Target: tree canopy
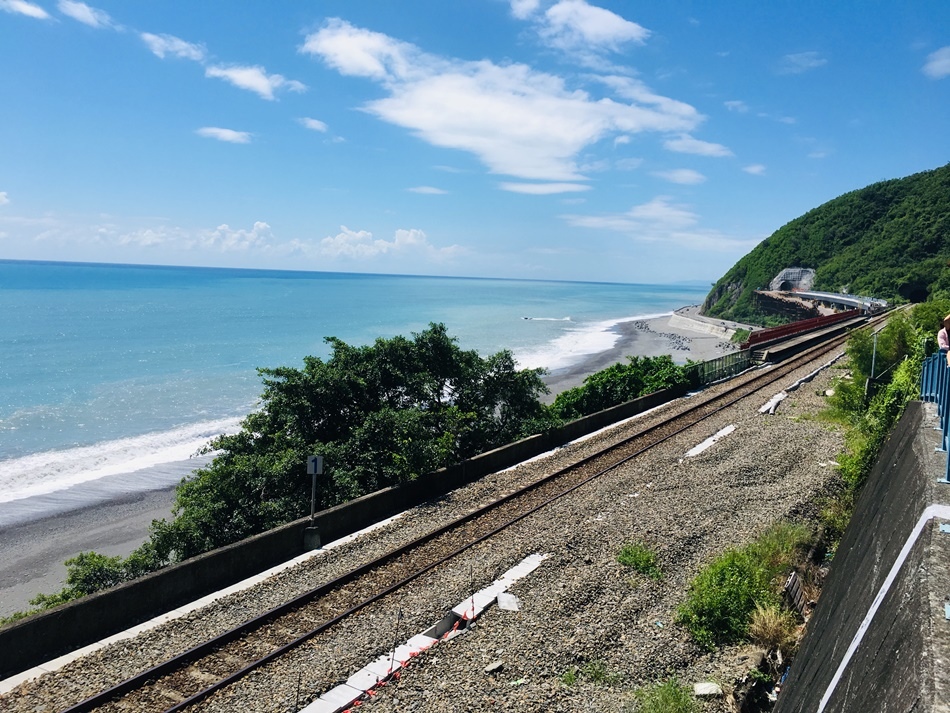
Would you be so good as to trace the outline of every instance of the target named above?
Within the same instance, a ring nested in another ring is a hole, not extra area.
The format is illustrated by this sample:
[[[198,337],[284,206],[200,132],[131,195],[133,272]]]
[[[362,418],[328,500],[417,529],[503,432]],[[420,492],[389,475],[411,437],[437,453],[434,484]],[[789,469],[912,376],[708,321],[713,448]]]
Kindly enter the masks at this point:
[[[950,169],[949,165],[900,179],[884,181],[843,195],[810,211],[781,227],[742,258],[714,285],[702,306],[705,314],[755,323],[757,316],[752,299],[753,291],[767,288],[770,281],[786,266],[816,269],[815,289],[831,291],[843,291],[897,301],[922,302],[931,297],[950,297]]]
[[[182,559],[287,522],[309,513],[310,479],[305,469],[308,454],[322,454],[327,468],[318,483],[317,506],[321,509],[453,464],[537,431],[546,414],[538,396],[545,391],[540,369],[518,370],[511,352],[502,351],[483,359],[473,350],[461,350],[442,324],[433,324],[411,337],[378,338],[373,345],[354,347],[336,338],[327,338],[332,353],[328,360],[307,356],[302,368],[284,367],[258,369],[264,384],[260,408],[246,418],[239,433],[219,437],[210,445],[219,455],[179,485],[173,522],[157,524],[152,538],[161,559]]]

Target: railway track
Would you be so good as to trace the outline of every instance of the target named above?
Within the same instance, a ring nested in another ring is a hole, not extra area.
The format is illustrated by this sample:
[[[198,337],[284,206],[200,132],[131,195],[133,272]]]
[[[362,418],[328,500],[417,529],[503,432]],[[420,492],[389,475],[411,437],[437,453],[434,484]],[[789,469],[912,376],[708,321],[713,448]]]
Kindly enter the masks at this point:
[[[627,462],[702,421],[840,347],[847,337],[843,335],[810,349],[771,369],[747,372],[730,381],[728,387],[712,397],[697,396],[679,403],[670,416],[619,441],[607,448],[513,492],[267,612],[231,630],[66,709],[70,713],[98,710],[182,711],[307,642],[315,640],[340,623],[389,596],[420,577],[447,564],[464,552]]]

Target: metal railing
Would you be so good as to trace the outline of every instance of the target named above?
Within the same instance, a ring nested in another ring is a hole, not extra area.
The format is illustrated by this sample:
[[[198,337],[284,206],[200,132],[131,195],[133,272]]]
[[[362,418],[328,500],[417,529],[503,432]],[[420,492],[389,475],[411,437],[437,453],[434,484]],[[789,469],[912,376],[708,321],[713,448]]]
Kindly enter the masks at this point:
[[[936,403],[939,420],[939,429],[942,433],[941,446],[937,451],[946,453],[950,444],[950,392],[950,368],[947,364],[946,357],[943,353],[938,352],[926,358],[921,371],[921,401]],[[950,483],[950,456],[948,456],[944,478],[937,482]]]
[[[687,365],[685,369],[691,388],[698,388],[722,379],[734,376],[748,368],[751,364],[751,351],[747,349],[725,355],[711,360]]]

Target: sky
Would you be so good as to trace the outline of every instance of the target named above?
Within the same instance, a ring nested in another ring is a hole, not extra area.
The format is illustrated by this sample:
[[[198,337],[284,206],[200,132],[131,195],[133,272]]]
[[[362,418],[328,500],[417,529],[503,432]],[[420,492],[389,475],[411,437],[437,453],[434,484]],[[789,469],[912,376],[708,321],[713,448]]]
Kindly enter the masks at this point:
[[[0,0],[0,258],[641,283],[715,281],[756,244],[789,221],[849,190],[945,165],[950,159],[950,1],[774,0],[623,2],[572,0],[391,0],[228,1]]]

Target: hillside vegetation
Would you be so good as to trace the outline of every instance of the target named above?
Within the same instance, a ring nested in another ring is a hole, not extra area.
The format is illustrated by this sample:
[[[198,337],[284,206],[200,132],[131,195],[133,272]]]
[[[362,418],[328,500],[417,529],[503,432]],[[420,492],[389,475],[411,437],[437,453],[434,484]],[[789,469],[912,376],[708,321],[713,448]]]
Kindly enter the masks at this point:
[[[784,225],[740,260],[714,285],[703,306],[704,314],[741,321],[760,321],[753,303],[753,290],[766,289],[770,281],[786,266],[816,269],[815,290],[842,291],[897,301],[921,302],[934,297],[950,297],[950,168],[949,164],[940,168],[899,179],[884,181],[843,195]]]

